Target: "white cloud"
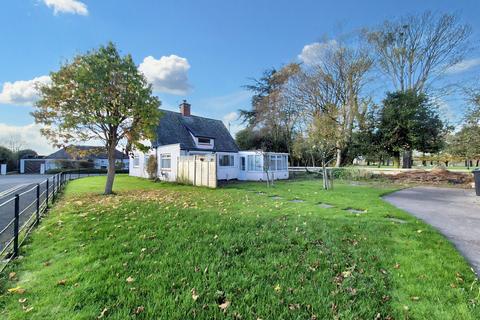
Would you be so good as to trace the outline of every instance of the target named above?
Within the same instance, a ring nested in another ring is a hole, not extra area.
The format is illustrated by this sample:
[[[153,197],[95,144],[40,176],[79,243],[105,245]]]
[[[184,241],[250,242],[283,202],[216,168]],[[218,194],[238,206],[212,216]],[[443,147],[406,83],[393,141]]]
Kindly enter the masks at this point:
[[[162,56],[159,60],[151,56],[146,57],[139,66],[139,70],[144,74],[147,79],[152,85],[155,92],[162,93],[166,93],[178,95],[184,95],[188,93],[191,88],[188,79],[188,70],[191,69],[187,59],[174,55]]]
[[[32,105],[38,98],[38,92],[36,89],[36,84],[47,84],[51,81],[49,76],[41,76],[35,78],[31,80],[24,80],[12,82],[5,82],[1,91],[0,92],[0,104],[28,105]]]
[[[239,116],[237,112],[231,112],[227,114],[222,118],[222,119],[225,125],[230,132],[233,137],[236,133],[241,130],[244,129],[244,126],[239,119]]]
[[[238,120],[238,114],[235,112],[231,112],[227,114],[223,117],[223,121],[226,123],[233,122],[237,120]]]
[[[86,4],[80,1],[76,0],[42,0],[49,8],[53,8],[55,15],[62,13],[69,13],[73,14],[84,15],[84,16],[88,15],[88,10]]]
[[[448,74],[455,74],[464,72],[469,70],[480,65],[480,58],[472,58],[474,59],[469,59],[461,61],[450,67],[446,70],[447,75]]]
[[[15,138],[20,145],[24,148],[28,148],[34,150],[41,155],[47,155],[55,151],[55,150],[47,140],[46,138],[41,135],[40,130],[41,126],[37,124],[31,124],[23,126],[16,126],[0,123],[0,142],[4,143],[10,139]]]
[[[312,65],[317,63],[322,60],[324,56],[328,53],[328,51],[339,46],[336,40],[329,40],[324,42],[315,42],[304,46],[301,53],[298,56],[299,60],[303,62],[308,65]]]

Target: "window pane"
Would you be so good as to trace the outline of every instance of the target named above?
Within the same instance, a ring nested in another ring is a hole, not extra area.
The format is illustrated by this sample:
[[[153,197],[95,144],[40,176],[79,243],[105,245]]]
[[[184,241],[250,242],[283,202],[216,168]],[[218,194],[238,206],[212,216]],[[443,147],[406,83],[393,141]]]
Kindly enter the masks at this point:
[[[198,143],[203,144],[210,144],[211,142],[210,138],[198,138]]]
[[[160,163],[161,165],[161,169],[170,169],[171,167],[171,155],[169,154],[161,154],[161,159]]]
[[[133,164],[134,167],[138,167],[139,165],[139,157],[138,155],[134,155]]]
[[[228,155],[222,155],[220,156],[219,157],[219,166],[233,166],[234,162],[234,156]]]
[[[275,162],[276,160],[276,156],[274,155],[270,155],[266,157],[269,157],[269,170],[274,171],[276,170],[276,166]]]
[[[254,169],[254,156],[252,155],[248,155],[248,169],[249,171],[253,171]]]
[[[263,164],[262,157],[261,155],[260,155],[255,155],[255,166],[254,171],[263,171],[262,162]]]

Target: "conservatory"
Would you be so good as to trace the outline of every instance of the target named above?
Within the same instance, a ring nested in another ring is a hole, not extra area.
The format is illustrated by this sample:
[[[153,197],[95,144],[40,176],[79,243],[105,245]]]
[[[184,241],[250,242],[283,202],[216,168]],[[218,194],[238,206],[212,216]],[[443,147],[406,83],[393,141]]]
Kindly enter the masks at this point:
[[[288,171],[288,153],[279,153],[256,151],[239,151],[239,163],[238,180],[243,180],[260,181],[267,180],[267,172],[270,179],[288,179],[289,176]]]

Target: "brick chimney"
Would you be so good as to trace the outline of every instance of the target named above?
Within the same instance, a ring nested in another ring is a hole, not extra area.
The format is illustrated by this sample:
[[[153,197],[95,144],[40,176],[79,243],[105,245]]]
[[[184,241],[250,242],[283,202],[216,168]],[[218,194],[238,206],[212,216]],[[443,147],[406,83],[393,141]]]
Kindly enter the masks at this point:
[[[179,107],[180,109],[180,113],[184,116],[190,116],[191,114],[191,105],[185,100],[183,100]]]

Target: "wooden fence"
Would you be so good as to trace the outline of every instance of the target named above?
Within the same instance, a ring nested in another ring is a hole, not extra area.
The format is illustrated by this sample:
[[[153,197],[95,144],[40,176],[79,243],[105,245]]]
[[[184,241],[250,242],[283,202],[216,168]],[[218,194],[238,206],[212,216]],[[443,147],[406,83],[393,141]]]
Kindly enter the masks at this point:
[[[217,188],[217,180],[216,159],[215,155],[199,156],[201,155],[194,155],[192,156],[181,156],[178,158],[177,175],[177,182],[181,183],[190,184],[196,186],[206,186],[212,188]]]

